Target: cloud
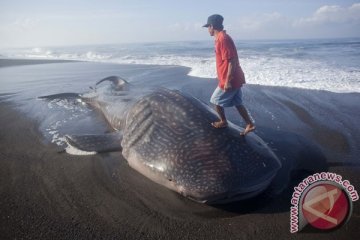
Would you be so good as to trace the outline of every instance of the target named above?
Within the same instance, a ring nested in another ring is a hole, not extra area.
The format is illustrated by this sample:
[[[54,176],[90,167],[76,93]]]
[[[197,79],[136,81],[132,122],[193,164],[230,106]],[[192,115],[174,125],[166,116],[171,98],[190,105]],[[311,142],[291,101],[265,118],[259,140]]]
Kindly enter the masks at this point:
[[[11,24],[15,27],[22,30],[30,30],[34,28],[37,24],[39,21],[38,19],[30,18],[18,18]]]
[[[289,21],[286,17],[277,12],[273,12],[273,13],[260,14],[244,17],[238,20],[236,27],[238,27],[244,30],[255,31],[265,28],[269,26],[274,26],[283,25],[287,22]]]
[[[351,6],[346,8],[347,7],[342,7],[335,5],[330,6],[326,5],[321,7],[310,17],[300,19],[294,22],[294,26],[305,26],[312,25],[337,24],[341,24],[345,23],[352,24],[360,24],[360,3],[356,3]]]
[[[281,38],[288,37],[287,35],[290,33],[292,21],[290,18],[278,12],[272,12],[270,13],[253,14],[249,16],[244,16],[236,20],[231,24],[225,26],[234,36],[236,38],[250,38],[248,39],[257,38]]]
[[[355,3],[350,6],[344,7],[336,5],[325,5],[318,8],[310,15],[302,17],[296,17],[277,12],[255,14],[243,16],[234,21],[230,24],[226,26],[233,35],[237,38],[292,38],[304,38],[349,37],[360,37],[360,8],[360,3]]]
[[[198,23],[184,22],[179,22],[172,24],[168,26],[168,30],[169,29],[172,31],[193,32],[198,32],[203,30],[202,27],[204,24],[197,22]]]

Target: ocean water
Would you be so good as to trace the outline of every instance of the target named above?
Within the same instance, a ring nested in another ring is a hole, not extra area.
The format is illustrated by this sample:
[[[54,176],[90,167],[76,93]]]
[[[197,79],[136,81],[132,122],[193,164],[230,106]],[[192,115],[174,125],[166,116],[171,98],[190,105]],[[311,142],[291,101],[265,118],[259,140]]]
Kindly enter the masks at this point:
[[[243,88],[243,100],[257,127],[255,133],[265,140],[283,160],[288,160],[307,152],[302,142],[319,149],[329,162],[358,163],[360,135],[360,65],[360,39],[336,40],[262,41],[236,41],[240,62],[244,70],[248,83]],[[96,134],[109,132],[109,127],[99,112],[77,99],[54,99],[49,101],[39,100],[39,96],[68,92],[86,93],[101,79],[112,75],[120,76],[129,81],[134,89],[140,89],[145,92],[157,87],[165,87],[186,92],[209,104],[209,99],[217,83],[216,79],[213,41],[199,42],[159,43],[39,48],[0,50],[0,58],[62,59],[81,60],[86,62],[57,63],[4,67],[0,68],[0,101],[11,101],[16,103],[17,108],[39,123],[39,130],[44,136],[45,141],[64,147],[64,134]],[[244,126],[244,122],[234,108],[230,108],[226,110],[227,119],[240,126]],[[291,145],[284,144],[281,139],[286,139]]]
[[[360,39],[327,39],[325,40],[312,40],[236,41],[240,62],[245,74],[248,83],[271,86],[280,86],[332,91],[341,93],[346,92],[360,92]],[[137,64],[171,66],[181,66],[190,68],[188,75],[201,78],[216,78],[213,40],[208,41],[196,42],[144,43],[111,45],[56,47],[39,47],[16,49],[6,49],[0,50],[0,56],[12,58],[56,59],[77,60],[95,62],[101,62],[121,64]]]

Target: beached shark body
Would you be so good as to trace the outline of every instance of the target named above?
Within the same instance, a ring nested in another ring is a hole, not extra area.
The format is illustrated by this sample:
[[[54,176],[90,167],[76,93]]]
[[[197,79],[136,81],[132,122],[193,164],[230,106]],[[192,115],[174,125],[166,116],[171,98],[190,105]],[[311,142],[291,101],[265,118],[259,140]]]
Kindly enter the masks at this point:
[[[214,129],[210,123],[218,119],[214,111],[207,105],[195,98],[179,91],[164,89],[159,89],[146,94],[137,94],[131,91],[127,91],[127,82],[115,77],[106,78],[113,83],[114,90],[112,96],[100,96],[96,91],[80,96],[84,101],[101,111],[111,126],[122,134],[119,134],[78,136],[67,136],[67,142],[72,146],[84,151],[98,152],[104,150],[114,150],[118,147],[122,149],[122,153],[130,166],[148,178],[193,200],[206,203],[224,203],[252,197],[263,191],[270,183],[281,166],[280,162],[274,154],[256,134],[250,133],[244,137],[239,134],[242,129],[231,123],[224,129]]]

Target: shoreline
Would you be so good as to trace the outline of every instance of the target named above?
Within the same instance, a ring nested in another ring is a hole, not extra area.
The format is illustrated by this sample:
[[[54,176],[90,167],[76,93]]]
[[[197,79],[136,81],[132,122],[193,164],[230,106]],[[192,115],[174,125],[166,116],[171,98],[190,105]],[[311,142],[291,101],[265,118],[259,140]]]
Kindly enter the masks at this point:
[[[113,64],[121,66],[129,66],[133,65],[138,66],[154,66],[165,67],[169,66],[172,67],[176,67],[184,69],[189,69],[186,77],[190,77],[198,78],[203,80],[212,79],[216,80],[216,78],[206,78],[187,75],[191,72],[191,68],[185,66],[179,65],[167,65],[145,64],[136,64],[126,63],[104,62],[89,61],[79,60],[73,60],[51,59],[42,59],[10,58],[0,57],[0,68],[11,67],[16,67],[28,65],[54,64],[59,63],[76,63],[76,62],[106,64]],[[334,91],[323,89],[316,89],[299,87],[299,86],[295,87],[285,86],[271,85],[267,85],[253,84],[249,83],[244,85],[249,85],[265,87],[278,87],[288,89],[308,90],[313,91],[323,92],[327,92],[335,94],[351,94],[355,95],[360,94],[360,92],[354,91]]]

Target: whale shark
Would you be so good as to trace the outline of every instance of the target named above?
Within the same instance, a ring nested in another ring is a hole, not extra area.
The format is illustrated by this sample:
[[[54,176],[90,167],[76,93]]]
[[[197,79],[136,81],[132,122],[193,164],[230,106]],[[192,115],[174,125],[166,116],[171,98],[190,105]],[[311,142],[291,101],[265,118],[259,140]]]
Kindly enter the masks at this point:
[[[184,92],[162,88],[154,89],[150,91],[141,91],[134,89],[128,81],[116,76],[111,76],[98,81],[91,91],[83,94],[73,93],[64,93],[39,97],[43,99],[70,98],[77,98],[99,111],[104,117],[113,131],[105,134],[71,135],[64,136],[68,145],[67,152],[71,154],[92,154],[110,151],[121,151],[129,166],[151,180],[188,198],[197,202],[209,204],[223,204],[253,197],[264,191],[269,185],[281,167],[281,163],[278,158],[263,140],[253,132],[243,136],[239,134],[244,130],[229,121],[228,128],[216,129],[210,123],[218,119],[214,110],[204,102]],[[111,82],[104,88],[98,87],[105,82]]]

